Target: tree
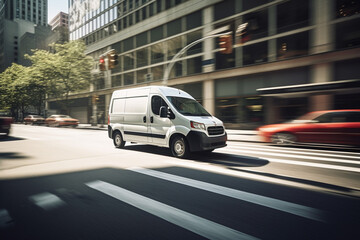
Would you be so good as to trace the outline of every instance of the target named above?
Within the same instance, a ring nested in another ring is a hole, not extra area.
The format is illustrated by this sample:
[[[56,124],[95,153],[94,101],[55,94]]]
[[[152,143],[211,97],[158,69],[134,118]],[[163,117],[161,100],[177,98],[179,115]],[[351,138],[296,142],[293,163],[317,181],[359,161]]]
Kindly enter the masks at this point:
[[[20,112],[22,117],[25,115],[26,110],[32,103],[32,98],[31,94],[32,88],[30,82],[31,77],[29,73],[29,68],[13,63],[11,67],[7,68],[1,75],[0,82],[0,108],[4,110],[9,110],[14,117],[18,120],[20,119]]]
[[[87,89],[89,87],[91,79],[91,70],[93,66],[93,59],[90,57],[85,55],[85,44],[81,41],[72,41],[64,44],[51,44],[52,52],[41,50],[36,50],[32,56],[27,56],[32,62],[32,74],[35,75],[38,81],[45,83],[47,93],[52,97],[61,99],[65,98],[64,107],[68,114],[69,102],[69,95],[72,93]]]

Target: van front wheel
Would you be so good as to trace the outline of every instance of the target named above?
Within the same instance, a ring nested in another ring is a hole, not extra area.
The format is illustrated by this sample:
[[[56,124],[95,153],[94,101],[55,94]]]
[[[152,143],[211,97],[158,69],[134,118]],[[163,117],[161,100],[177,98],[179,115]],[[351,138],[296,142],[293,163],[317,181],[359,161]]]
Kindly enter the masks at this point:
[[[113,137],[113,142],[115,147],[118,148],[123,148],[126,142],[124,141],[120,132],[119,131],[115,131],[117,132],[114,132]]]
[[[188,156],[189,152],[189,148],[187,143],[183,136],[175,136],[171,143],[171,151],[173,156],[176,157],[181,158],[185,158]]]

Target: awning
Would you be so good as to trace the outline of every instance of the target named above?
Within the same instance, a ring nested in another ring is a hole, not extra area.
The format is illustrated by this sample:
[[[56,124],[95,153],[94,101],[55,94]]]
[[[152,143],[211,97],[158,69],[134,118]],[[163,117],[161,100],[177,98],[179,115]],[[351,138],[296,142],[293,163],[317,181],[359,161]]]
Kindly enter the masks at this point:
[[[351,89],[353,90],[357,88],[360,90],[360,79],[354,79],[352,80],[345,80],[329,82],[319,83],[315,83],[295,85],[281,86],[277,87],[261,88],[257,89],[258,93],[263,96],[275,96],[292,95],[296,94],[315,93],[319,93],[324,94],[333,92],[338,90]]]

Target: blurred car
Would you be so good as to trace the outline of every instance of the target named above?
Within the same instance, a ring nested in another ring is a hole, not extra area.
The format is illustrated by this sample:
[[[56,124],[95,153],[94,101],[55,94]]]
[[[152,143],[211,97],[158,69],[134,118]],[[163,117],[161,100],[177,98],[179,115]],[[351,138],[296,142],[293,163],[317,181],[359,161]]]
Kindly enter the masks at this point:
[[[67,115],[51,115],[51,116],[45,119],[45,124],[48,126],[57,126],[55,127],[62,126],[68,126],[77,127],[79,123],[79,120],[77,119],[75,119]]]
[[[8,136],[10,132],[11,126],[11,125],[13,122],[13,118],[9,117],[1,117],[0,115],[0,135],[3,135]]]
[[[45,122],[45,118],[41,117],[43,116],[35,115],[29,115],[25,117],[24,120],[25,125],[28,124],[32,124],[32,125],[36,124],[41,125],[39,124],[44,124]]]
[[[271,142],[277,144],[290,144],[298,142],[303,143],[315,143],[337,145],[349,145],[360,146],[360,109],[353,110],[337,110],[319,111],[311,112],[295,120],[286,123],[266,125],[258,128],[258,133],[264,142]]]

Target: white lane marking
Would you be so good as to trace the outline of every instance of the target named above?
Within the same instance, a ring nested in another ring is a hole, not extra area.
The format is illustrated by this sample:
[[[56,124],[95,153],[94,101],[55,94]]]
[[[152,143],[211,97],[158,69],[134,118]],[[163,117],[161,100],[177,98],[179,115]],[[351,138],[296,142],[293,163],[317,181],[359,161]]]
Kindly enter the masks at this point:
[[[360,168],[350,167],[335,165],[326,164],[320,163],[315,163],[307,162],[295,161],[283,159],[279,159],[264,157],[259,157],[259,159],[264,160],[268,160],[266,161],[273,162],[287,164],[303,166],[314,167],[328,169],[344,171],[355,172],[360,172]],[[221,152],[225,152],[235,154],[237,154],[230,150],[224,150]]]
[[[286,149],[302,151],[318,153],[328,153],[333,154],[334,152],[335,151],[325,150],[321,150],[308,148],[304,149],[296,148],[287,146],[285,147],[276,146],[257,144],[259,145],[251,144],[247,143],[235,142],[228,141],[228,146],[249,146],[261,148],[281,149],[287,148]],[[342,154],[359,156],[359,153],[355,152],[347,151],[349,152],[343,151],[336,151],[337,154]]]
[[[239,150],[233,149],[222,149],[218,152],[234,152],[239,153],[254,154],[258,154],[267,156],[271,156],[284,157],[290,158],[305,159],[317,161],[323,161],[339,163],[344,163],[351,164],[360,165],[360,161],[346,160],[338,160],[326,158],[317,157],[309,156],[301,156],[285,154],[273,153],[268,153],[260,151]]]
[[[181,184],[192,187],[211,192],[233,198],[274,209],[310,219],[318,221],[325,222],[324,217],[325,214],[320,210],[305,206],[276,199],[255,194],[242,191],[221,186],[187,178],[165,173],[153,170],[141,168],[129,168],[129,170],[148,175],[154,177]]]
[[[98,180],[91,182],[85,184],[91,188],[92,188],[135,207],[154,215],[176,225],[209,239],[218,240],[249,239],[257,239],[257,238],[219,224],[170,206],[135,193],[122,188],[103,181]]]
[[[29,199],[32,202],[36,205],[40,207],[45,210],[52,210],[56,208],[60,207],[66,204],[66,203],[57,196],[53,194],[45,192],[46,193],[42,193],[30,196]]]
[[[13,220],[10,215],[6,209],[0,209],[0,229],[2,228],[6,228],[12,226],[13,224]]]
[[[305,150],[299,151],[285,150],[281,149],[267,148],[260,147],[238,146],[234,146],[230,148],[242,149],[246,149],[255,150],[259,151],[259,150],[263,151],[263,150],[271,152],[278,152],[296,154],[306,155],[315,156],[321,156],[330,157],[343,158],[354,159],[358,159],[360,160],[360,156],[349,156],[337,154],[318,153],[314,153],[303,151]],[[360,161],[358,161],[357,160],[357,164],[360,164]]]

